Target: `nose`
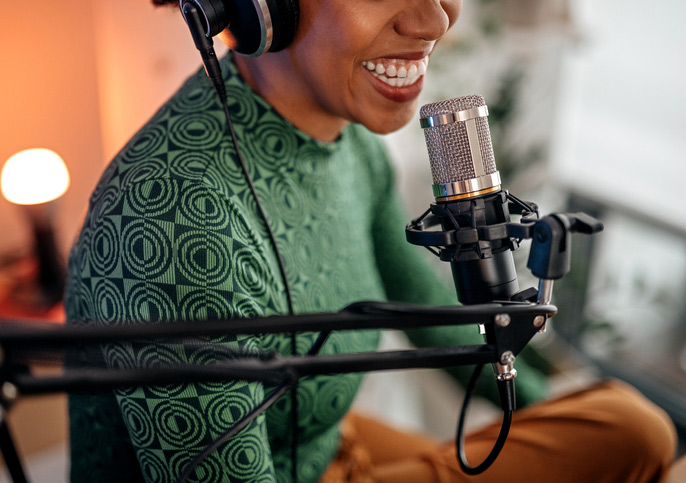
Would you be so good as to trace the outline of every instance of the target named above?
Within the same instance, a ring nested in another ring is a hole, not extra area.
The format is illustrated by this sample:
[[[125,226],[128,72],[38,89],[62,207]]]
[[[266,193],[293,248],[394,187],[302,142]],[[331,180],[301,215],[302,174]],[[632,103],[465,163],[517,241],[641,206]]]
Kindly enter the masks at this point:
[[[450,28],[454,24],[458,17],[462,6],[462,0],[405,0],[404,7],[398,14],[395,20],[394,28],[400,35],[432,41],[440,39]]]

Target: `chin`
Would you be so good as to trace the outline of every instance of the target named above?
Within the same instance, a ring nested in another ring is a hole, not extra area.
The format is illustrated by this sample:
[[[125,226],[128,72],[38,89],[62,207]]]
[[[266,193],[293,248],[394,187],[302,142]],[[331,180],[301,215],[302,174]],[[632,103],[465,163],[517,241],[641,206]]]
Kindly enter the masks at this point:
[[[408,109],[407,112],[397,112],[391,115],[388,115],[378,119],[360,120],[359,123],[364,125],[369,131],[382,135],[389,134],[398,130],[404,127],[414,119],[415,115],[415,105],[412,109]]]

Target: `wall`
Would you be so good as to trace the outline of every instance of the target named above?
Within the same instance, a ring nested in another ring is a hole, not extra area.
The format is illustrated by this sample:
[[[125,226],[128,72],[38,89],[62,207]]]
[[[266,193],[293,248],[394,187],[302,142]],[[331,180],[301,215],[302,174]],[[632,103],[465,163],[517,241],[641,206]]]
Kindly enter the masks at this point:
[[[104,160],[109,160],[171,94],[176,90],[186,77],[200,66],[199,56],[177,8],[154,8],[149,0],[91,0],[94,6],[95,40],[97,51],[95,67],[98,71]],[[217,40],[215,44],[219,54],[224,51]]]
[[[71,190],[59,201],[61,209],[57,221],[61,246],[66,246],[73,235],[88,191],[92,188],[96,174],[102,169],[101,125],[96,72],[94,68],[95,48],[93,42],[92,3],[88,0],[76,0],[69,2],[70,10],[64,9],[64,2],[39,0],[30,2],[4,2],[0,19],[0,64],[2,71],[0,78],[0,164],[15,152],[32,147],[45,147],[55,150],[63,157],[71,172],[72,178]],[[0,239],[0,255],[28,246],[29,241],[27,228],[16,207],[0,197],[0,217],[3,235]]]
[[[0,19],[0,67],[0,164],[17,151],[32,147],[47,147],[59,153],[69,168],[72,178],[71,188],[59,202],[56,224],[60,248],[65,255],[80,225],[89,195],[106,163],[179,85],[187,75],[199,66],[199,59],[177,9],[155,9],[148,0],[73,0],[67,4],[50,0],[35,0],[31,2],[5,2]],[[31,245],[27,226],[18,209],[0,197],[0,219],[4,233],[0,240],[0,257]]]

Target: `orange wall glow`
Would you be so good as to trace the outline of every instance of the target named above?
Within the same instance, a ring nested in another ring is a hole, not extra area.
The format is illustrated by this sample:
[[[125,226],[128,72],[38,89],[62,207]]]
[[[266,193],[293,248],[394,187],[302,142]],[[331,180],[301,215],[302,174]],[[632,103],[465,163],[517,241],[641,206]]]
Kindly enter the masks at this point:
[[[2,71],[0,82],[0,158],[2,163],[15,153],[36,146],[43,146],[60,153],[72,174],[71,189],[60,199],[55,222],[60,246],[65,248],[73,236],[89,190],[93,188],[95,177],[103,167],[97,77],[94,65],[95,52],[93,41],[92,5],[90,0],[73,0],[67,3],[47,0],[35,0],[30,2],[4,2],[0,19],[0,64]],[[3,227],[3,235],[0,239],[0,253],[6,253],[18,247],[30,246],[28,230],[16,207],[2,198],[0,202],[0,217]]]
[[[90,193],[109,160],[201,62],[179,13],[174,8],[154,8],[149,0],[73,0],[69,2],[57,2],[53,0],[33,0],[29,2],[4,2],[0,19],[0,145],[0,164],[15,153],[37,145],[59,152],[71,173],[71,187],[60,200],[55,222],[60,250],[66,253],[80,227]],[[0,219],[4,233],[0,240],[0,255],[30,245],[27,227],[14,206],[0,197]]]

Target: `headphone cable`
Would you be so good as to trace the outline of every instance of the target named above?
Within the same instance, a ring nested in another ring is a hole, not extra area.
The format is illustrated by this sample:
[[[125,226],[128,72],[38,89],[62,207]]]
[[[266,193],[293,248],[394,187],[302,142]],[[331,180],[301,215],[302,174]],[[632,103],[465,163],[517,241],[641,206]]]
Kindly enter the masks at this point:
[[[183,5],[182,12],[188,25],[197,48],[200,52],[205,70],[219,98],[225,116],[226,122],[236,153],[237,159],[254,200],[258,212],[264,223],[269,239],[277,260],[280,273],[284,286],[289,315],[294,315],[293,300],[285,266],[285,262],[277,243],[276,237],[259,197],[246,163],[240,148],[228,105],[227,95],[220,64],[214,51],[212,38],[206,36],[202,29],[202,25],[197,8],[192,3],[188,2]],[[184,481],[195,467],[209,454],[221,444],[237,433],[249,422],[260,414],[284,394],[289,387],[291,388],[291,419],[293,427],[291,454],[292,466],[292,480],[297,483],[297,459],[298,417],[297,398],[298,378],[291,382],[277,387],[262,404],[256,406],[254,416],[251,414],[219,438],[213,442],[190,463],[184,472],[184,477],[178,481]],[[297,355],[297,336],[295,332],[291,332],[292,355]]]

